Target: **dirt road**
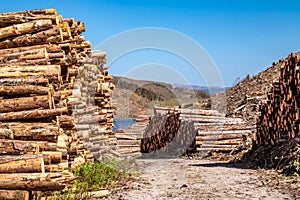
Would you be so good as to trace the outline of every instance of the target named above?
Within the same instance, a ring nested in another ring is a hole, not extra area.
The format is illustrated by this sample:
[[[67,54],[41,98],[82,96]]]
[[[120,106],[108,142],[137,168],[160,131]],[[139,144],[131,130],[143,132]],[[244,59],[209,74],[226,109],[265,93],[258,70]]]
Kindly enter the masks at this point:
[[[200,160],[174,159],[169,160],[139,160],[137,161],[141,174],[139,180],[129,184],[132,186],[130,189],[115,193],[109,198],[114,199],[134,200],[173,199],[186,199],[190,200],[195,199],[270,199],[297,199],[287,192],[280,191],[274,188],[269,186],[268,181],[261,170],[247,169],[230,164],[218,161]]]

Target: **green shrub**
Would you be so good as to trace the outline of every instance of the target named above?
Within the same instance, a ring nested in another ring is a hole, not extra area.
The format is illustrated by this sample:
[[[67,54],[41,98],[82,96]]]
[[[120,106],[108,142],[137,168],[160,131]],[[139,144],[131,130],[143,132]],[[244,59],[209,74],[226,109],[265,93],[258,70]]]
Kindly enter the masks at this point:
[[[57,200],[75,200],[90,199],[89,191],[94,191],[109,187],[115,182],[128,178],[134,174],[134,169],[133,171],[130,164],[135,162],[124,160],[118,160],[114,158],[110,158],[100,162],[87,162],[83,165],[74,170],[74,173],[77,178],[74,184],[62,192],[53,192],[49,198],[46,199]]]
[[[75,174],[78,178],[77,182],[84,183],[85,183],[89,186],[87,187],[93,189],[91,190],[99,189],[108,184],[113,182],[114,181],[118,181],[122,179],[123,178],[127,177],[125,172],[106,164],[102,162],[98,162],[90,163],[88,162],[74,171]]]

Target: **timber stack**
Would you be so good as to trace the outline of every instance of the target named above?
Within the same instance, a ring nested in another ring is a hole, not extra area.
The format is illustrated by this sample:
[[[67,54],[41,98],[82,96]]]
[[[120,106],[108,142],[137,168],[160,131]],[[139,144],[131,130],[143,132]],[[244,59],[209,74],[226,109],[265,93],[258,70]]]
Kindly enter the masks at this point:
[[[117,141],[113,131],[113,112],[111,95],[114,88],[114,84],[110,82],[112,76],[108,74],[106,63],[106,53],[101,51],[93,51],[91,56],[84,58],[82,66],[78,69],[77,78],[74,84],[74,91],[72,103],[73,111],[74,125],[67,127],[76,131],[77,135],[84,144],[87,149],[92,153],[95,159],[101,160],[114,154]]]
[[[144,153],[156,152],[156,154],[163,155],[167,153],[168,155],[177,156],[187,153],[204,152],[230,152],[234,150],[240,145],[244,145],[246,140],[251,137],[252,131],[251,132],[252,126],[247,126],[243,120],[239,118],[228,118],[223,114],[215,110],[182,109],[155,108],[155,114],[152,118],[147,128],[141,141],[141,152]]]
[[[257,121],[257,131],[256,135],[255,142],[258,146],[263,145],[276,145],[282,142],[292,139],[299,138],[300,124],[300,97],[299,99],[300,90],[299,85],[300,87],[300,53],[293,53],[288,56],[288,58],[280,61],[281,65],[280,74],[279,80],[273,82],[273,86],[268,94],[268,99],[260,104],[260,115]]]
[[[141,151],[140,147],[141,143],[141,140],[146,129],[149,123],[150,116],[147,114],[139,114],[135,120],[137,122],[135,123],[124,130],[117,130],[116,132],[117,144],[116,149],[117,147],[117,152],[119,152],[121,157],[137,157],[141,156]]]
[[[168,110],[166,114],[164,114],[156,113],[151,119],[144,133],[143,137],[141,141],[141,152],[144,153],[148,153],[158,151],[168,151],[168,145],[174,138],[177,133],[178,130],[180,125],[179,114],[177,111]]]
[[[85,31],[84,23],[71,19],[63,19],[61,15],[58,15],[55,9],[45,9],[16,12],[0,14],[0,132],[0,189],[9,190],[25,190],[30,191],[59,190],[63,188],[75,178],[69,169],[78,166],[87,160],[92,161],[97,153],[98,149],[91,149],[93,156],[86,147],[92,143],[96,144],[98,140],[98,135],[112,135],[113,119],[110,102],[111,91],[115,87],[107,81],[112,78],[107,74],[107,67],[105,67],[106,57],[104,52],[97,52],[93,57],[91,51],[91,44],[80,34]],[[94,68],[97,68],[99,76],[88,89],[87,82],[92,78],[88,74],[93,72]],[[99,130],[91,129],[92,125],[103,127]],[[88,93],[94,94],[94,96],[86,97]]]
[[[248,125],[240,118],[230,118],[221,113],[216,110],[195,110],[181,109],[181,119],[186,121],[193,122],[194,127],[197,131],[195,135],[195,139],[194,143],[196,152],[231,152],[236,149],[244,145],[248,138],[252,138],[252,131],[253,127]]]

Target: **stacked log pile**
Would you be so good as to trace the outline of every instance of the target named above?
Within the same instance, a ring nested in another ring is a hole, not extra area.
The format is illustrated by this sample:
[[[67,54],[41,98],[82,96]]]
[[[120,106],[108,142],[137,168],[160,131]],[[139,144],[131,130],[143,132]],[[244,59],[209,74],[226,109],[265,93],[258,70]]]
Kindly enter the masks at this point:
[[[109,82],[112,78],[112,76],[108,75],[108,67],[104,65],[106,62],[106,56],[105,52],[97,51],[93,51],[92,56],[84,59],[84,64],[79,68],[74,88],[73,101],[73,114],[75,126],[69,128],[75,130],[80,139],[84,142],[85,147],[90,150],[95,159],[101,160],[105,157],[110,156],[115,149],[116,141],[117,140],[113,132],[113,111],[111,98],[114,87],[113,83]]]
[[[260,108],[261,115],[259,117],[257,123],[257,132],[255,140],[257,145],[275,145],[282,141],[285,141],[290,139],[299,138],[299,134],[300,126],[299,128],[300,112],[299,110],[300,106],[299,96],[300,92],[299,84],[300,74],[300,53],[293,53],[287,57],[282,63],[281,67],[279,80],[273,82],[273,86],[271,90],[268,94],[268,98],[267,101],[261,103]]]
[[[116,133],[117,143],[116,148],[116,152],[118,152],[118,154],[117,155],[121,157],[138,157],[141,155],[140,148],[140,141],[142,141],[135,136],[127,132],[127,130],[118,130]]]
[[[250,126],[247,126],[244,121],[240,118],[231,118],[227,117],[223,114],[215,110],[193,110],[181,109],[181,118],[194,123],[195,128],[197,131],[195,139],[195,146],[197,152],[207,151],[218,152],[230,152],[234,150],[238,146],[243,144],[247,137],[251,136],[252,132],[251,129],[254,127]]]
[[[144,153],[148,153],[160,150],[161,149],[167,149],[168,144],[172,141],[175,136],[176,135],[180,125],[179,114],[178,112],[169,110],[166,114],[162,115],[160,113],[156,113],[154,117],[153,116],[148,126],[145,131],[145,132],[141,141],[141,152]]]
[[[91,44],[80,35],[85,30],[84,23],[71,19],[64,19],[53,9],[45,9],[0,14],[0,128],[0,189],[21,190],[56,190],[64,188],[66,184],[73,180],[73,174],[69,171],[69,167],[74,167],[88,160],[95,159],[83,145],[98,141],[99,130],[91,129],[91,125],[100,123],[101,134],[112,134],[112,112],[110,108],[110,95],[113,85],[107,82],[110,78],[104,65],[105,61],[105,53],[101,52],[91,57]],[[91,73],[94,67],[99,65],[98,70],[101,77],[95,81],[93,87],[87,87],[90,76],[85,74]],[[79,99],[89,92],[95,95],[88,99]],[[83,143],[85,138],[89,136],[89,143]],[[91,107],[88,102],[94,102],[95,106]],[[92,152],[96,152],[100,149],[91,149]]]
[[[171,155],[180,155],[191,152],[213,151],[218,152],[230,152],[243,143],[252,133],[252,126],[247,126],[243,120],[239,118],[227,118],[225,115],[213,110],[171,109],[167,108],[156,108],[156,113],[154,117],[147,128],[141,143],[141,149],[142,153],[156,152],[161,153],[168,153]]]
[[[117,147],[116,151],[119,152],[122,157],[126,157],[128,156],[133,157],[137,157],[141,156],[141,151],[140,147],[141,143],[141,139],[149,123],[149,120],[150,116],[146,114],[140,114],[142,115],[138,115],[136,119],[136,123],[130,126],[124,130],[118,130],[116,134],[117,140]]]
[[[234,150],[241,145],[245,145],[247,139],[252,137],[252,132],[253,126],[247,126],[243,121],[238,118],[237,119],[233,119],[226,119],[223,121],[213,122],[209,123],[203,122],[205,123],[199,123],[195,124],[198,130],[197,135],[195,139],[196,141],[197,151],[203,151],[224,152],[230,152]],[[242,147],[246,149],[246,146]]]

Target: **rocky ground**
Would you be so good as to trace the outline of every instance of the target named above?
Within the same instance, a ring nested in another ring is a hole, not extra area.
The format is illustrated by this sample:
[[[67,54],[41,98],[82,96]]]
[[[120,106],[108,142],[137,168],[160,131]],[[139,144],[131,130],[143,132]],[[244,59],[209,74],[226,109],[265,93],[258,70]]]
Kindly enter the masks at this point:
[[[277,173],[264,170],[250,169],[242,165],[230,164],[224,161],[220,161],[197,159],[162,159],[160,160],[137,160],[140,175],[138,179],[127,183],[125,188],[121,190],[117,190],[112,192],[108,199],[115,199],[126,200],[135,199],[133,200],[174,199],[225,199],[299,199],[297,192],[299,193],[299,179],[297,182],[297,177],[285,179],[284,177],[278,178]]]

